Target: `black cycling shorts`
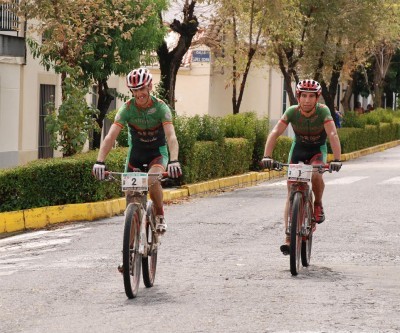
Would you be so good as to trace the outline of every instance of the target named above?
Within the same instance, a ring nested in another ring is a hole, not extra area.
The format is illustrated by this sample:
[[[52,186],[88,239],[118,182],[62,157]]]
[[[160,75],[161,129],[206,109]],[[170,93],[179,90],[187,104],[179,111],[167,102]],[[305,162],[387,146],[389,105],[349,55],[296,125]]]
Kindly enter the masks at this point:
[[[327,159],[327,145],[317,146],[312,145],[312,146],[299,145],[294,143],[291,148],[289,156],[289,163],[296,164],[302,162],[306,164],[310,164],[317,161],[317,162],[326,163]]]
[[[165,169],[168,162],[168,153],[166,149],[154,149],[152,150],[144,150],[142,151],[136,150],[130,154],[128,162],[125,168],[127,172],[131,172],[135,169],[139,169],[142,171],[149,170],[152,166],[157,165]],[[147,164],[147,168],[143,167]]]

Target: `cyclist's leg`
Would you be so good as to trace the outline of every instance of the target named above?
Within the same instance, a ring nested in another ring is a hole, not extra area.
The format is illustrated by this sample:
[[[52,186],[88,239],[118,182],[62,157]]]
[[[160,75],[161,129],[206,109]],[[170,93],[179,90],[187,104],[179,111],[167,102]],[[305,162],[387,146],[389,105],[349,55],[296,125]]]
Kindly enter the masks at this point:
[[[290,183],[288,180],[287,185],[287,197],[285,205],[284,216],[284,227],[285,237],[284,244],[280,246],[280,250],[284,255],[288,255],[290,250],[290,235],[286,234],[288,226],[289,211],[290,199]],[[288,161],[288,163],[296,163],[298,162],[293,162],[293,158],[297,160],[299,152],[298,148],[294,142],[291,147],[289,154]]]
[[[289,212],[288,214],[289,208],[289,199],[290,191],[289,193],[290,186],[288,181],[287,183],[288,193],[286,202],[285,206],[284,215],[285,240],[283,245],[279,246],[281,251],[284,255],[288,255],[290,250],[290,235],[287,235],[286,233],[288,226],[288,218]]]
[[[317,223],[322,223],[325,219],[325,217],[322,203],[322,199],[325,187],[325,184],[323,178],[323,174],[317,173],[319,172],[314,172],[311,180],[312,186],[312,190],[314,194],[314,218]],[[321,150],[310,159],[310,164],[314,165],[318,165],[325,164],[327,159],[326,146],[321,146]]]
[[[165,222],[163,204],[163,194],[162,187],[160,183],[156,177],[149,177],[149,184],[151,184],[149,189],[150,197],[153,202],[156,215],[156,227],[158,231],[162,232],[166,231],[167,226]],[[165,172],[168,161],[168,154],[165,146],[159,149],[158,154],[155,158],[153,158],[149,164],[149,173],[160,173]]]
[[[160,183],[155,176],[149,176],[149,189],[150,197],[153,202],[156,214],[157,215],[164,215],[163,206],[163,195],[162,188]],[[161,173],[165,171],[165,168],[161,165],[157,163],[152,165],[149,170],[149,173]]]

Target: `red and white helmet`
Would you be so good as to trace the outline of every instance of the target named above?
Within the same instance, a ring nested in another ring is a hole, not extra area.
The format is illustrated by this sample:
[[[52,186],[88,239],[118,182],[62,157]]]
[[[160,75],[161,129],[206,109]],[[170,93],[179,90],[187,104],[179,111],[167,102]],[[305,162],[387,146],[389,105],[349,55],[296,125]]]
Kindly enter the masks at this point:
[[[148,69],[146,68],[138,68],[140,69],[135,69],[130,72],[127,76],[126,78],[127,86],[128,88],[134,90],[138,90],[149,85],[152,81],[152,76]]]
[[[298,98],[301,92],[315,92],[317,95],[318,98],[321,94],[322,90],[321,86],[317,81],[313,80],[310,80],[306,79],[308,80],[303,80],[299,81],[296,87],[296,94]]]

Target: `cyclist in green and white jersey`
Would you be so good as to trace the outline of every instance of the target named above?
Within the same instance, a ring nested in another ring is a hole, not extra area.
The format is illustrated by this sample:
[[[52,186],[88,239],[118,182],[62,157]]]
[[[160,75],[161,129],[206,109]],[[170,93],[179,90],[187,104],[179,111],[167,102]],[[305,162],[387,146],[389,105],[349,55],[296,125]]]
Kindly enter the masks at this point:
[[[127,85],[134,97],[127,101],[118,111],[112,126],[101,144],[96,163],[93,167],[93,173],[97,179],[102,180],[105,176],[105,159],[114,145],[116,139],[124,126],[128,127],[128,136],[129,150],[126,162],[125,171],[131,171],[135,169],[143,169],[143,165],[148,165],[148,173],[161,173],[167,169],[170,178],[178,178],[182,173],[178,158],[179,146],[172,121],[171,109],[161,100],[151,95],[152,85],[152,76],[147,68],[139,68],[131,71],[126,78]],[[159,182],[150,180],[149,192],[156,211],[156,229],[162,233],[166,231],[167,226],[165,222],[163,206],[163,195],[162,188]]]
[[[328,107],[324,104],[318,103],[318,99],[321,94],[321,86],[316,80],[301,80],[296,87],[296,96],[298,101],[298,105],[294,105],[288,108],[268,136],[265,146],[264,157],[261,163],[267,168],[271,169],[273,164],[272,153],[278,137],[284,132],[290,123],[295,133],[295,137],[291,147],[288,163],[294,163],[303,162],[307,164],[325,164],[327,161],[327,147],[326,142],[328,137],[334,156],[334,161],[329,164],[332,171],[339,171],[342,164],[340,160],[341,154],[341,147],[335,124]],[[312,188],[314,195],[314,218],[317,223],[321,223],[325,220],[325,216],[322,203],[322,200],[325,184],[321,173],[313,173],[312,178]],[[289,253],[290,238],[286,237],[285,244],[281,246],[281,251],[285,254]],[[287,224],[288,208],[289,200],[287,200],[285,211],[285,231]]]

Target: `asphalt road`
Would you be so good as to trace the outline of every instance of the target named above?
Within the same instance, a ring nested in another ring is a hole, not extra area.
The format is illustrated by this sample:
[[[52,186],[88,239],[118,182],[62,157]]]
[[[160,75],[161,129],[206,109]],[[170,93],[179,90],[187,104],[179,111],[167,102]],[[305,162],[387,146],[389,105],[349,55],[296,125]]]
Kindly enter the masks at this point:
[[[138,297],[129,301],[124,294],[122,278],[116,269],[119,262],[123,227],[121,216],[94,222],[68,224],[51,229],[0,239],[0,332],[7,333],[30,332],[217,332],[400,332],[400,237],[398,197],[400,193],[400,146],[385,151],[347,162],[339,173],[325,175],[326,186],[324,198],[326,221],[317,228],[314,238],[311,266],[303,269],[297,277],[292,277],[289,270],[289,258],[281,255],[279,247],[284,238],[282,218],[286,192],[284,181],[278,180],[261,183],[256,186],[217,193],[209,196],[182,200],[166,207],[168,230],[160,250],[156,285],[148,290],[141,284]]]

